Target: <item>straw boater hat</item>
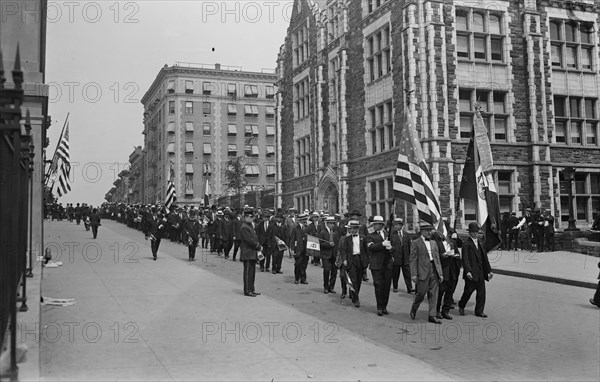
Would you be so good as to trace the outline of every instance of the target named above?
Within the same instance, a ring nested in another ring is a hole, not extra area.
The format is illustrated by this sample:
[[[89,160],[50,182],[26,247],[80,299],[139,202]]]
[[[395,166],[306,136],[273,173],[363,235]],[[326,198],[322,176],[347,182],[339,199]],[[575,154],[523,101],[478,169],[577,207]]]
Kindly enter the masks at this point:
[[[351,220],[347,222],[346,228],[359,228],[360,226],[360,222],[357,220]]]

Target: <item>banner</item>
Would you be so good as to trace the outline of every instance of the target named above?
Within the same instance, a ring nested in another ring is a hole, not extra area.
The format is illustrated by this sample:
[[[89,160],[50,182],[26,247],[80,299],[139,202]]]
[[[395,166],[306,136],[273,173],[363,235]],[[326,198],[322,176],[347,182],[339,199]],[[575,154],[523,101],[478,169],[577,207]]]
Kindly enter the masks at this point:
[[[320,257],[320,247],[319,238],[315,237],[311,235],[307,235],[307,255],[309,256]]]

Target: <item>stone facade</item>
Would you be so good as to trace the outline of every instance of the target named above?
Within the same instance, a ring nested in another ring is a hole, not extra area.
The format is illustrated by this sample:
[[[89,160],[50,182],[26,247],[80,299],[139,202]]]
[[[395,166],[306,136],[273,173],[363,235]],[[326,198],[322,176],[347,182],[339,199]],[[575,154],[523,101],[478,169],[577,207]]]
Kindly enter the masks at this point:
[[[576,168],[573,203],[579,225],[585,226],[591,223],[594,213],[600,206],[600,33],[600,0],[560,1],[518,1],[396,0],[330,0],[324,1],[296,0],[287,35],[278,60],[280,103],[281,177],[276,199],[278,206],[342,212],[357,209],[367,216],[374,214],[387,216],[393,205],[392,183],[406,106],[410,108],[445,216],[463,226],[474,219],[474,207],[457,198],[476,101],[483,106],[483,114],[489,133],[494,160],[494,174],[502,212],[520,211],[527,207],[546,208],[556,217],[557,226],[565,228],[568,217],[568,183],[562,179],[562,170],[571,166]],[[296,109],[296,88],[307,75],[309,79],[310,99],[308,116],[298,117]],[[298,29],[308,26],[308,56],[299,64],[294,55],[298,47]],[[397,201],[396,213],[406,218],[410,226],[417,220],[414,208]],[[310,152],[299,152],[299,139],[310,130]],[[299,171],[299,162],[309,154],[309,171]]]

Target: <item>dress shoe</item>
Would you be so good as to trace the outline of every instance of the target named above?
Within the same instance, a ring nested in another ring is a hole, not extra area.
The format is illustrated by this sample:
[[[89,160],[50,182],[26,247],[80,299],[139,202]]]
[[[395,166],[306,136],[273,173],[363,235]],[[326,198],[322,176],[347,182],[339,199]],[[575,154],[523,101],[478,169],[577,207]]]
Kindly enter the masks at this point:
[[[330,292],[326,289],[324,289],[323,293],[326,294],[328,294]]]
[[[275,272],[278,274],[282,274],[284,272],[280,271]]]
[[[340,299],[345,299],[346,298],[346,294],[342,293],[340,297],[342,298]]]
[[[441,313],[439,312],[438,312],[435,317],[438,319],[442,319],[443,318]]]
[[[294,283],[296,284],[299,284],[299,281],[297,280],[296,279]]]
[[[397,288],[393,288],[393,292],[396,293],[398,292],[398,289]]]
[[[411,309],[410,314],[411,319],[412,319],[414,320],[416,316],[416,312],[412,310]]]
[[[157,260],[157,256],[154,256],[153,259],[155,262]]]
[[[307,285],[309,283],[305,281],[301,281],[301,284],[303,284]]]
[[[276,271],[272,271],[272,274],[276,274],[277,272]]]
[[[266,268],[265,271],[268,272],[271,270],[268,268]]]
[[[387,309],[383,308],[385,309],[382,309],[383,314],[385,315],[389,315],[389,311],[388,313]]]
[[[489,317],[484,313],[480,313],[482,314],[476,314],[476,316],[484,318],[485,318]]]
[[[442,312],[442,317],[445,319],[451,320],[454,318],[446,312]]]
[[[383,315],[383,311],[382,310],[378,310],[377,313],[378,316],[382,316]]]
[[[459,314],[462,316],[466,315],[465,314],[464,308],[459,307]]]
[[[600,305],[595,302],[593,298],[590,298],[589,301],[591,304],[600,308]]]
[[[432,316],[430,316],[428,320],[430,323],[441,324],[443,323],[437,318]]]
[[[336,291],[332,290],[334,289],[329,289],[328,292],[334,294],[336,294]]]
[[[262,294],[260,293],[262,292],[259,292],[253,291],[252,293],[257,296]]]
[[[255,297],[257,296],[253,293],[246,293],[243,295],[250,297]]]
[[[456,303],[455,302],[451,303],[450,308],[450,309],[454,309],[456,307]]]
[[[260,268],[260,272],[265,272],[265,269],[264,268]]]
[[[409,294],[414,294],[415,292],[415,290],[410,290],[406,292]]]
[[[234,258],[231,260],[234,262],[238,261]]]
[[[359,300],[355,300],[354,304],[356,308],[357,307],[360,307],[360,303]]]

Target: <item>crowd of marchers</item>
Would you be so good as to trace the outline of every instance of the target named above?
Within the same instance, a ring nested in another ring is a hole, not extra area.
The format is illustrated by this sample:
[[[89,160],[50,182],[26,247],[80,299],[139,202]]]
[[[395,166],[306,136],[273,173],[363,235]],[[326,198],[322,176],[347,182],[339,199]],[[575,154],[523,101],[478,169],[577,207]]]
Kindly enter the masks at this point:
[[[336,281],[340,279],[342,299],[349,298],[356,307],[360,307],[361,286],[368,278],[368,269],[372,278],[379,317],[390,313],[387,309],[390,293],[398,293],[401,276],[406,293],[414,294],[414,300],[409,315],[414,319],[423,299],[428,298],[428,321],[440,324],[442,319],[453,319],[449,312],[457,306],[460,314],[465,315],[465,307],[472,294],[476,293],[475,315],[485,318],[485,283],[493,277],[486,251],[480,237],[480,227],[474,222],[469,227],[469,239],[461,240],[454,229],[445,221],[448,235],[444,236],[430,225],[422,223],[415,234],[405,230],[403,218],[385,219],[381,216],[373,216],[361,221],[361,213],[355,210],[342,215],[313,211],[298,211],[294,208],[273,210],[247,207],[234,209],[214,206],[203,208],[175,204],[168,209],[163,205],[104,203],[98,208],[102,217],[115,220],[140,231],[150,240],[153,259],[157,261],[162,238],[183,244],[188,248],[188,261],[195,261],[197,246],[216,256],[243,262],[244,296],[255,297],[261,294],[255,288],[255,271],[269,272],[275,275],[282,273],[282,261],[285,255],[293,260],[294,284],[308,284],[307,269],[309,263],[322,267],[323,294],[336,294]],[[454,294],[462,269],[466,287],[459,301],[455,303]],[[316,239],[318,251],[311,250]]]

